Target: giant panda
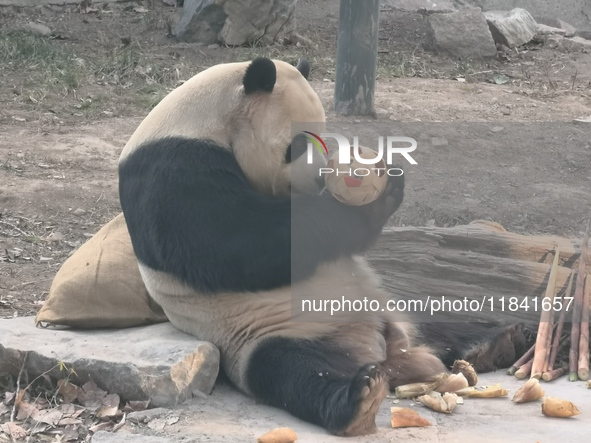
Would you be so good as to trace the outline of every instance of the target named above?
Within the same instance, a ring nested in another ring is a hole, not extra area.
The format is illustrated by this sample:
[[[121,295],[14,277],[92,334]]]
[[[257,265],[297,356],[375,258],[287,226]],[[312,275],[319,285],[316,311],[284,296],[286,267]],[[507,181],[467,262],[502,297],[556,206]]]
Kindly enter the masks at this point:
[[[390,298],[362,256],[376,242],[384,225],[403,201],[404,176],[390,177],[386,190],[378,200],[361,208],[345,205],[323,192],[317,173],[325,160],[317,153],[311,163],[303,161],[305,146],[301,134],[292,134],[292,122],[316,124],[326,121],[323,106],[308,82],[309,65],[304,60],[295,67],[283,61],[258,58],[250,62],[222,64],[206,69],[175,89],[156,106],[134,132],[122,152],[119,165],[120,200],[142,276],[149,293],[177,328],[216,345],[220,349],[222,369],[237,388],[258,400],[285,410],[336,435],[353,436],[375,432],[375,415],[389,388],[416,381],[426,381],[445,371],[454,358],[470,356],[482,366],[510,364],[520,348],[519,330],[494,328],[471,330],[465,325],[417,325],[393,312],[340,313],[333,321],[310,321],[292,310],[291,295],[294,290],[317,298],[344,297],[351,300],[363,295],[384,303]]]

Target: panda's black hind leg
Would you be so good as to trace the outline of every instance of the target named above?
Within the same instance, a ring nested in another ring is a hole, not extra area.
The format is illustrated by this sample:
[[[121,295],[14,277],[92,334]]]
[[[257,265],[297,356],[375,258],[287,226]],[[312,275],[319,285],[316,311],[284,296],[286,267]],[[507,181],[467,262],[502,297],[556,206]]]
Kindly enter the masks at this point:
[[[456,323],[421,323],[419,329],[426,344],[433,348],[445,364],[449,368],[457,358],[469,361],[474,367],[477,372],[489,372],[501,368],[505,368],[510,366],[525,353],[529,344],[527,329],[521,324],[503,325],[496,323]]]
[[[344,436],[352,436],[369,434],[376,431],[375,419],[379,406],[388,392],[388,385],[384,375],[376,364],[358,365],[352,355],[325,342],[284,338],[272,338],[265,341],[259,345],[250,357],[246,376],[249,390],[254,397],[270,405],[284,409],[299,418],[323,427],[333,434]]]

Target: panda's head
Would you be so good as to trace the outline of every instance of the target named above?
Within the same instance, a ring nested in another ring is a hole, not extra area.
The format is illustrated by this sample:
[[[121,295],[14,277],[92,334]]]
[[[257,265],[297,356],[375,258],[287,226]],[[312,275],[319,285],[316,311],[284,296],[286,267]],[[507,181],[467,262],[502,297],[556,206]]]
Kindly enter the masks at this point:
[[[322,131],[325,118],[323,106],[307,80],[309,69],[308,62],[302,61],[295,67],[283,61],[258,58],[251,62],[220,64],[202,71],[166,96],[150,113],[129,140],[122,154],[122,160],[143,143],[168,136],[176,136],[194,139],[207,139],[232,152],[241,168],[253,186],[261,192],[273,195],[285,195],[291,191],[308,193],[319,192],[318,170],[326,160],[314,150],[311,165],[306,154],[307,143],[304,136],[298,134],[300,130]]]

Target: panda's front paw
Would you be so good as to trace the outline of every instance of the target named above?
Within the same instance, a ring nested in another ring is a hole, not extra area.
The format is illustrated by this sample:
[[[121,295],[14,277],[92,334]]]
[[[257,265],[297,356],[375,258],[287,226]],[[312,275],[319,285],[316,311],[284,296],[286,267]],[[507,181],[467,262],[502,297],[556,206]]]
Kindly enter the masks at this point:
[[[404,174],[398,176],[389,176],[388,183],[384,191],[377,200],[365,206],[361,207],[366,213],[368,217],[370,230],[381,232],[388,220],[400,206],[403,200],[405,183]],[[398,170],[402,171],[401,167],[394,167]]]

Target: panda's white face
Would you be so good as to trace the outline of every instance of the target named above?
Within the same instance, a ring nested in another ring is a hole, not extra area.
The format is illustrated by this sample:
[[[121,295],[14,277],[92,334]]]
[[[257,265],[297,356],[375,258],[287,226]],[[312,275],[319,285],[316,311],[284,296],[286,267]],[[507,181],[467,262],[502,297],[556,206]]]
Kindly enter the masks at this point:
[[[326,165],[326,159],[313,149],[310,165],[306,153],[307,141],[300,131],[322,132],[325,121],[325,113],[319,98],[306,79],[298,69],[282,61],[274,61],[277,71],[277,78],[273,91],[269,93],[259,92],[246,97],[245,107],[240,110],[247,118],[243,119],[239,115],[235,121],[242,123],[232,144],[237,158],[245,174],[260,191],[274,195],[289,195],[290,192],[316,194],[322,190],[323,184],[320,180],[319,168]],[[292,137],[295,130],[297,135]]]

